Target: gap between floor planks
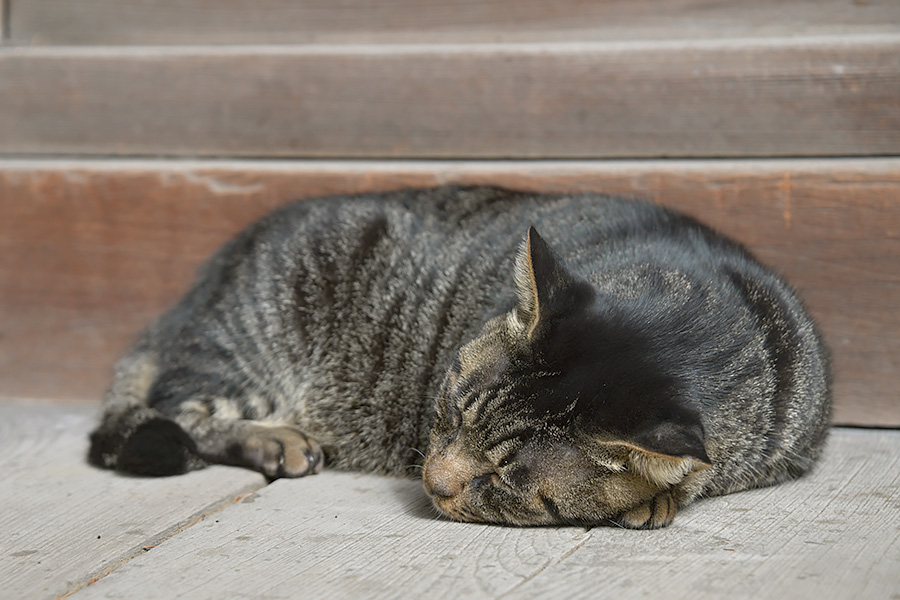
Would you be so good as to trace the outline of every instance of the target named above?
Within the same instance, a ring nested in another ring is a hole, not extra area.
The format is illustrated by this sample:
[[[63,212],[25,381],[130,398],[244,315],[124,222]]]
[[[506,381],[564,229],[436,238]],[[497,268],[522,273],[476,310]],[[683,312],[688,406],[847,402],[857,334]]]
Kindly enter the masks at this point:
[[[823,463],[811,476],[780,486],[702,501],[680,513],[672,527],[651,533],[613,528],[513,528],[455,523],[436,518],[417,481],[335,472],[298,480],[280,480],[183,533],[79,593],[78,600],[122,597],[132,589],[152,590],[155,597],[215,598],[223,594],[251,598],[310,597],[373,597],[483,598],[615,595],[619,597],[715,598],[724,597],[836,597],[885,598],[900,592],[900,529],[896,511],[900,508],[900,432],[835,429]]]
[[[34,401],[24,402],[0,399],[0,507],[0,581],[0,598],[56,598],[106,575],[112,570],[265,485],[265,480],[257,473],[219,466],[179,477],[160,479],[125,477],[86,465],[87,437],[97,413],[97,406],[62,406]]]

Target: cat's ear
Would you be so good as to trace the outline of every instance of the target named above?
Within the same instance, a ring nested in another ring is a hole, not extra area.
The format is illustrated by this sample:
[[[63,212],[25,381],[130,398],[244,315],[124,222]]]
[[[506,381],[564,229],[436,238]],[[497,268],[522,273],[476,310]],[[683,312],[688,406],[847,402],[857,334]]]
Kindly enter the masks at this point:
[[[607,442],[616,448],[625,468],[629,469],[655,484],[661,487],[671,486],[681,481],[690,473],[711,467],[711,463],[704,446],[704,434],[701,426],[667,421],[648,427],[627,441]]]
[[[574,280],[555,253],[532,226],[527,233],[516,260],[515,277],[518,301],[515,315],[520,324],[525,328],[526,334],[530,337],[541,322],[545,321],[562,310],[567,303],[567,292],[573,286]]]

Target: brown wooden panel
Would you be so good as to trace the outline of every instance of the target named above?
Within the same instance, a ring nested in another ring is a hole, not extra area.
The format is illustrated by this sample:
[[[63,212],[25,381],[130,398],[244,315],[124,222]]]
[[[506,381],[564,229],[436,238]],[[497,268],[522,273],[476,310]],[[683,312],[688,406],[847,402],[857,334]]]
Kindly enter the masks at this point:
[[[900,18],[900,4],[893,0],[756,0],[748,3],[723,0],[487,0],[379,0],[171,0],[148,2],[113,0],[13,0],[12,25],[15,42],[25,44],[264,44],[279,43],[479,42],[520,41],[623,40],[710,37],[738,37],[896,31]]]
[[[782,39],[777,43],[722,41],[687,43],[305,47],[12,49],[0,54],[0,154],[45,154],[342,157],[520,158],[900,154],[900,36]]]
[[[276,162],[0,161],[0,360],[0,395],[68,399],[100,398],[114,360],[147,322],[186,289],[198,264],[220,244],[246,224],[289,199],[337,193],[433,185],[446,182],[497,184],[536,191],[594,190],[649,198],[685,210],[743,241],[796,285],[821,323],[835,356],[838,423],[900,426],[900,309],[900,159],[838,160],[598,162]]]

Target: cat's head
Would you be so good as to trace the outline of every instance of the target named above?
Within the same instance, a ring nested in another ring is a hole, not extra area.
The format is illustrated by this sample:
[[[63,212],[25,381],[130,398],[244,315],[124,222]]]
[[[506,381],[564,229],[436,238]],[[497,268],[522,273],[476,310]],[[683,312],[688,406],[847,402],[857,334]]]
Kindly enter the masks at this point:
[[[426,490],[439,510],[454,519],[522,525],[569,524],[599,524],[643,503],[693,473],[709,466],[702,424],[686,399],[691,390],[654,358],[653,339],[632,322],[640,318],[640,308],[624,310],[605,300],[593,286],[573,275],[532,227],[517,258],[515,276],[518,301],[511,311],[487,322],[479,336],[461,348],[447,373],[437,403],[423,477]]]

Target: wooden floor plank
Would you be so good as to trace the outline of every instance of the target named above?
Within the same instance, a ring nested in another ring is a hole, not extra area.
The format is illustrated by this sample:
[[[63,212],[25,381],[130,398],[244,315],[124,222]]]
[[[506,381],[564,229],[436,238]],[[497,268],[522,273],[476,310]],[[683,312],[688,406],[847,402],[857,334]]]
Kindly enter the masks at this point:
[[[172,478],[158,479],[124,477],[86,465],[87,433],[94,424],[96,408],[6,401],[0,402],[0,504],[0,598],[56,598],[103,575],[123,561],[155,545],[264,484],[263,477],[245,470],[219,467]]]
[[[536,44],[170,47],[13,47],[0,52],[0,154],[43,154],[378,158],[585,158],[900,155],[900,72],[895,61],[900,52],[900,32],[887,34],[681,41]]]
[[[835,430],[823,464],[810,476],[791,484],[702,501],[678,516],[670,528],[648,533],[614,528],[511,528],[454,523],[434,518],[419,482],[333,472],[299,480],[279,481],[139,557],[74,596],[79,600],[123,597],[137,589],[150,591],[149,597],[204,599],[224,596],[253,598],[308,597],[427,598],[665,597],[670,598],[755,598],[766,597],[889,598],[900,592],[900,431]]]
[[[822,326],[835,357],[837,423],[900,426],[900,404],[896,400],[900,369],[900,201],[900,159],[847,160],[531,162],[173,161],[0,160],[0,332],[0,395],[62,399],[99,399],[109,379],[113,361],[144,326],[187,288],[198,265],[223,241],[266,212],[294,198],[448,183],[504,185],[538,192],[593,191],[641,197],[684,210],[748,245],[797,287]]]
[[[310,0],[182,0],[149,3],[114,0],[7,0],[13,4],[11,29],[14,43],[59,45],[164,44],[381,43],[418,43],[598,40],[596,41],[709,37],[734,37],[895,31],[900,18],[900,6],[891,0],[868,0],[859,3],[842,0],[759,0],[739,4],[726,0],[607,0],[598,3],[574,0],[448,0],[424,3],[419,0],[333,0],[329,2]]]

